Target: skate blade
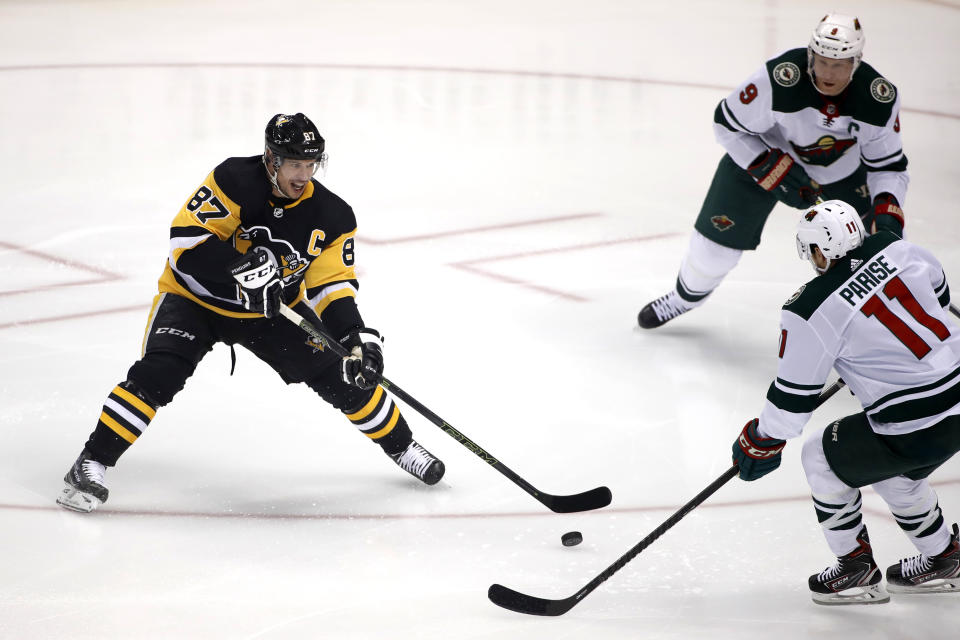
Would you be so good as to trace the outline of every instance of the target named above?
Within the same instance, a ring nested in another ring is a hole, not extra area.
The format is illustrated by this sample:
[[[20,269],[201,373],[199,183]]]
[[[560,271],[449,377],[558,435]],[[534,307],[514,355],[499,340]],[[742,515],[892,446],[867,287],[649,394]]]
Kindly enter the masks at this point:
[[[877,584],[865,587],[855,587],[839,593],[829,594],[811,593],[814,603],[827,606],[840,605],[873,604],[880,604],[889,602],[890,596],[881,584]]]
[[[906,594],[927,594],[956,592],[960,591],[960,577],[948,579],[941,579],[927,584],[916,586],[908,586],[888,584],[888,589],[891,593]]]
[[[88,513],[99,507],[102,503],[99,499],[93,496],[79,491],[73,487],[68,485],[62,491],[56,501],[59,505],[67,509],[78,512]]]

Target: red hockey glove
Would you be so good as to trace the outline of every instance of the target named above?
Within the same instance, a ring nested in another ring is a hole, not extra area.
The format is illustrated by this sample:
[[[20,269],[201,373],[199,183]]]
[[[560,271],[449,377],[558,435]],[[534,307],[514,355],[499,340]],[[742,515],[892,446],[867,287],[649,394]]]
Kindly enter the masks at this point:
[[[792,207],[804,209],[814,204],[822,194],[822,188],[809,177],[804,169],[794,161],[791,156],[778,149],[771,149],[759,157],[748,167],[747,171],[757,182],[758,186],[770,192],[782,202]]]
[[[888,230],[894,233],[899,237],[903,237],[903,231],[905,224],[903,212],[896,197],[888,193],[881,193],[873,200],[874,212],[874,216],[871,233],[881,230]]]
[[[766,438],[759,435],[757,428],[760,421],[755,418],[748,422],[744,427],[739,437],[733,444],[733,461],[739,468],[739,475],[742,480],[753,481],[773,471],[780,466],[782,451],[787,441],[773,438]]]

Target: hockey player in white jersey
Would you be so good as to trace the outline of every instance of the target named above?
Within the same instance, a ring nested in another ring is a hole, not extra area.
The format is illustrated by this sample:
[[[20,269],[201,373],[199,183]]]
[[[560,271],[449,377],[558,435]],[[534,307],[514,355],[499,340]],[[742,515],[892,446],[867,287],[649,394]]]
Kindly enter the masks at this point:
[[[889,591],[921,593],[960,591],[960,546],[957,525],[948,528],[927,477],[960,449],[960,331],[948,317],[949,291],[942,267],[931,253],[884,230],[868,237],[854,207],[834,199],[807,209],[799,223],[796,240],[799,254],[811,262],[819,275],[803,286],[786,302],[782,309],[777,378],[769,387],[761,416],[748,422],[733,445],[733,456],[742,480],[754,480],[778,468],[786,440],[799,436],[812,413],[831,369],[835,369],[861,403],[863,412],[837,420],[804,442],[801,459],[812,493],[816,514],[837,563],[808,579],[813,601],[823,604],[881,603],[889,600],[862,520],[860,488],[870,484],[889,506],[894,518],[920,553],[886,569]]]
[[[858,18],[830,13],[818,23],[806,48],[794,48],[770,60],[718,104],[714,116],[714,135],[726,152],[718,166],[699,213],[673,289],[643,307],[637,318],[641,328],[652,329],[702,304],[738,262],[743,251],[757,248],[765,222],[778,201],[801,210],[813,204],[819,196],[844,200],[856,207],[867,229],[888,229],[902,236],[904,222],[902,208],[908,186],[907,159],[902,150],[899,119],[900,95],[895,86],[862,60],[865,37]]]

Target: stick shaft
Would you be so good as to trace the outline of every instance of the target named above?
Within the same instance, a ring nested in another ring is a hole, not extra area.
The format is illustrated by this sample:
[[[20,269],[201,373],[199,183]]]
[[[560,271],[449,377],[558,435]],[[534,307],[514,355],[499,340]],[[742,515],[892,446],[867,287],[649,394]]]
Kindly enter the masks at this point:
[[[697,495],[668,518],[648,535],[573,595],[564,599],[552,600],[526,595],[498,584],[491,585],[488,591],[488,598],[499,606],[521,613],[536,615],[555,616],[562,615],[617,572],[676,524],[684,517],[738,474],[739,468],[734,464]],[[840,378],[820,394],[816,407],[820,406],[846,384]]]
[[[577,512],[600,508],[609,504],[612,498],[610,491],[604,486],[579,494],[568,496],[547,494],[540,491],[488,452],[386,377],[381,377],[380,383],[383,387],[426,418],[467,449],[550,509],[559,512]],[[349,355],[349,351],[329,334],[316,327],[291,308],[282,304],[279,311],[289,320],[341,357]]]

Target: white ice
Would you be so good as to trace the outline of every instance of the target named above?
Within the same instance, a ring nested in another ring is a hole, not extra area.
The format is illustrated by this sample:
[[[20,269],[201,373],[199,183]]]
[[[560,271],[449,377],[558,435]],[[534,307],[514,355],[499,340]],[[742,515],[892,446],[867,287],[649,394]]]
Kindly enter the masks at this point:
[[[640,2],[552,0],[451,2],[346,0],[272,2],[5,0],[0,6],[0,627],[1,638],[657,638],[954,638],[960,614],[958,595],[898,597],[884,606],[831,608],[811,604],[805,579],[834,561],[819,532],[799,462],[799,441],[787,446],[782,469],[754,484],[733,480],[562,618],[525,617],[491,605],[485,591],[495,581],[542,598],[566,598],[597,575],[730,466],[730,445],[744,422],[758,413],[775,367],[779,306],[813,271],[794,254],[795,210],[777,206],[758,251],[748,254],[706,306],[652,333],[634,329],[638,308],[672,285],[686,240],[721,152],[710,127],[715,104],[770,55],[805,43],[814,24],[833,5],[775,0]],[[108,475],[111,500],[93,515],[66,512],[54,504],[64,474],[95,424],[103,400],[138,355],[146,315],[166,253],[169,220],[207,173],[226,156],[258,154],[269,115],[297,110],[312,116],[326,138],[331,161],[325,183],[354,206],[360,222],[361,311],[386,336],[387,376],[537,487],[552,493],[573,493],[606,484],[614,504],[593,513],[555,515],[409,408],[403,409],[418,439],[447,462],[446,478],[433,489],[417,485],[305,387],[287,387],[263,364],[242,350],[232,379],[227,348],[215,348],[179,395]],[[909,238],[932,249],[960,288],[960,88],[953,68],[960,57],[960,2],[850,0],[835,8],[858,13],[867,35],[866,58],[903,91],[902,133],[913,179],[906,203]],[[916,553],[875,494],[867,491],[865,516],[882,566]],[[947,518],[960,520],[960,457],[933,476]],[[806,435],[859,407],[846,391],[817,411]],[[559,536],[570,529],[584,532],[583,545],[565,549]]]

